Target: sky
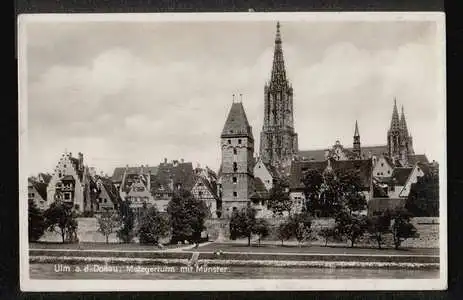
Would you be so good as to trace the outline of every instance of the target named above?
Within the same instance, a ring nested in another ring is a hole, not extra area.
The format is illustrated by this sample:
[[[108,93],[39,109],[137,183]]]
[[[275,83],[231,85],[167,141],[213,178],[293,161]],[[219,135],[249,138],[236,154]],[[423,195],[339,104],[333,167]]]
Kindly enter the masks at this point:
[[[165,159],[181,159],[217,170],[220,164],[220,135],[232,102],[232,94],[243,94],[242,101],[256,141],[255,152],[259,150],[259,138],[263,120],[264,84],[270,79],[276,26],[276,21],[263,21],[174,23],[170,22],[66,22],[28,23],[26,28],[28,172],[32,174],[52,171],[64,150],[74,153],[83,152],[85,164],[111,175],[115,167],[129,165],[156,165]],[[403,105],[416,154],[424,153],[431,160],[440,158],[441,127],[437,117],[445,102],[438,84],[442,62],[438,52],[441,46],[436,23],[415,21],[353,22],[280,22],[287,75],[294,89],[294,119],[300,150],[329,148],[337,140],[351,148],[355,123],[358,119],[362,145],[385,145],[395,96],[399,107]]]

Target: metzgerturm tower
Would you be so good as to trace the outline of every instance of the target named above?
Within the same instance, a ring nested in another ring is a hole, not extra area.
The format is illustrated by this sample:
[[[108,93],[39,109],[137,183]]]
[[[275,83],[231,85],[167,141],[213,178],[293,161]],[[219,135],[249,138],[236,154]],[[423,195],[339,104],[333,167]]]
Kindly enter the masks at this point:
[[[259,154],[264,162],[276,167],[286,167],[290,164],[292,159],[298,152],[298,137],[294,130],[293,109],[293,89],[287,78],[286,73],[282,45],[282,41],[279,22],[278,21],[275,40],[273,62],[270,81],[264,85],[264,118],[262,130],[260,137],[260,149]]]

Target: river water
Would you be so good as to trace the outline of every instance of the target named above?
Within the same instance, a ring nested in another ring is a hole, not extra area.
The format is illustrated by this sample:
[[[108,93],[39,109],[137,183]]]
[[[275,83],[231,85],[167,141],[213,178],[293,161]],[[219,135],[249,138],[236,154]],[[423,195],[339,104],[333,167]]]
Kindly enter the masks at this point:
[[[389,269],[383,268],[379,269],[361,268],[298,268],[264,267],[233,266],[217,270],[186,270],[179,267],[173,267],[169,269],[153,266],[146,266],[152,269],[138,269],[133,266],[109,266],[95,265],[91,264],[78,266],[80,271],[76,270],[76,265],[71,265],[67,266],[61,265],[34,263],[30,265],[30,275],[31,279],[107,279],[114,280],[118,279],[153,280],[160,279],[165,280],[172,279],[176,280],[197,279],[364,279],[428,279],[439,278],[439,269],[414,270],[410,269]]]

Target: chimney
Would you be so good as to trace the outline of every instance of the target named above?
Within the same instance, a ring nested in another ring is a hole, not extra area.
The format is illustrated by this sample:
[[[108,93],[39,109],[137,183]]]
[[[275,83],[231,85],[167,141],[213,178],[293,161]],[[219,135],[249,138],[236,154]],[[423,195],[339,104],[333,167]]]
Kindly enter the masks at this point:
[[[164,158],[164,163],[167,164],[167,158]]]
[[[184,163],[184,159],[182,158],[181,157],[180,162],[183,164]]]

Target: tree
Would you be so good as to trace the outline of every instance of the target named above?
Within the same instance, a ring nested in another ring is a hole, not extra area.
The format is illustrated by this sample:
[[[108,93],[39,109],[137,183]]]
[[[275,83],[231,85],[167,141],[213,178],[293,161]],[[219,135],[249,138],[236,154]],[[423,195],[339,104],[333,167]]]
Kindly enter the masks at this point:
[[[77,220],[77,214],[75,210],[70,206],[60,201],[56,201],[50,205],[50,206],[44,213],[46,227],[49,231],[53,231],[58,232],[61,236],[63,244],[65,241],[72,242],[77,241],[77,229],[78,225]]]
[[[337,235],[337,233],[334,227],[325,227],[320,230],[318,234],[320,237],[324,239],[325,243],[325,247],[326,247],[330,238],[335,239],[336,239]]]
[[[415,238],[419,237],[417,230],[414,225],[410,222],[412,215],[411,213],[403,209],[398,209],[392,212],[388,211],[388,213],[391,219],[391,232],[392,232],[395,249],[397,250],[404,241],[409,238]]]
[[[289,239],[291,238],[293,233],[292,233],[290,224],[289,224],[286,222],[282,223],[281,223],[278,228],[278,237],[281,242],[282,247],[284,242],[284,241]]]
[[[157,208],[153,206],[148,209],[146,214],[141,219],[139,231],[138,231],[140,243],[145,244],[153,244],[158,245],[160,238],[166,237],[170,230],[169,221],[166,216],[158,212]]]
[[[106,243],[109,243],[109,236],[117,230],[121,225],[121,220],[118,214],[108,210],[105,210],[101,215],[97,217],[98,227],[98,232],[102,233],[105,237]]]
[[[36,241],[40,239],[40,238],[43,234],[46,228],[45,220],[43,212],[40,210],[32,199],[29,199],[28,204],[28,231],[29,241]]]
[[[368,220],[367,230],[370,235],[370,238],[375,241],[378,245],[378,248],[381,249],[381,245],[384,244],[384,235],[390,232],[390,229],[391,219],[389,215],[383,213],[382,215],[370,217]]]
[[[191,242],[199,243],[201,237],[201,233],[204,229],[204,223],[208,213],[208,210],[204,202],[193,197],[193,196],[188,190],[180,189],[174,193],[173,199],[169,202],[167,210],[170,217],[172,232],[172,238],[171,242],[176,243],[179,241],[183,241],[187,240]]]
[[[242,237],[246,237],[248,240],[248,246],[252,245],[251,244],[251,237],[254,232],[255,234],[256,224],[257,224],[256,217],[256,210],[251,206],[249,205],[244,208],[240,210],[235,210],[232,214],[230,221],[230,238],[234,239]]]
[[[317,213],[321,211],[320,196],[321,189],[323,182],[323,178],[322,173],[317,170],[311,169],[306,171],[303,177],[304,191],[306,202],[306,206],[308,210],[312,215],[316,215]]]
[[[418,216],[435,217],[439,216],[439,177],[437,172],[430,172],[419,178],[416,183],[412,184],[411,189],[409,195],[407,199],[405,208],[413,214],[413,215]]]
[[[292,216],[288,219],[289,226],[300,246],[307,240],[311,237],[311,226],[312,220],[308,212],[309,211],[304,210],[300,213],[298,213]]]
[[[269,209],[276,215],[282,216],[284,212],[287,212],[290,216],[294,206],[294,202],[290,199],[289,192],[289,179],[286,177],[281,177],[275,181],[270,191],[268,205]]]
[[[346,211],[341,211],[343,212],[338,213],[335,219],[336,224],[335,229],[340,235],[346,239],[351,242],[351,247],[354,247],[355,243],[359,238],[363,236],[366,231],[367,227],[367,217],[359,214],[352,214]]]
[[[261,238],[262,239],[268,236],[269,234],[269,226],[268,222],[264,219],[257,219],[256,223],[254,227],[253,233],[257,234],[259,236],[258,243],[260,247]]]
[[[130,200],[126,200],[120,202],[119,209],[119,217],[121,222],[121,226],[117,232],[118,238],[124,243],[131,243],[133,239],[134,235],[134,228],[135,216],[133,210],[130,206],[131,204]]]

